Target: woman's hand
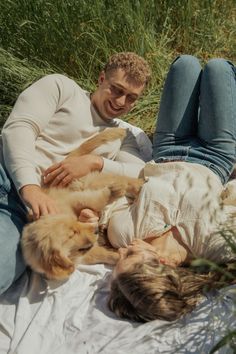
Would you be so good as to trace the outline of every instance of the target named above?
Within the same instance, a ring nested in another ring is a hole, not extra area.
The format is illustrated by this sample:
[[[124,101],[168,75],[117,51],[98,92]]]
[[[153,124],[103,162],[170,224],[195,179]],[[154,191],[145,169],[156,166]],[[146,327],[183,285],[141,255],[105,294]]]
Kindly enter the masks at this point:
[[[41,216],[51,214],[57,214],[60,212],[54,200],[42,191],[42,190],[39,186],[35,185],[26,185],[20,189],[20,194],[23,200],[26,204],[31,210],[33,215],[33,219],[36,220]]]
[[[65,159],[61,162],[53,165],[44,171],[43,176],[44,184],[50,186],[65,187],[73,181],[74,179],[82,177],[93,171],[101,171],[103,167],[103,160],[100,156],[87,154],[89,155],[78,156],[80,157],[72,156]]]

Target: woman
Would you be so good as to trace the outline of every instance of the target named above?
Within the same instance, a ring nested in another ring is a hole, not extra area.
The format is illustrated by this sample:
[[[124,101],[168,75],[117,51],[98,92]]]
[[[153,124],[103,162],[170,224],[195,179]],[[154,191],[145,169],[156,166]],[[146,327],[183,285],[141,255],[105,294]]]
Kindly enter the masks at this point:
[[[111,311],[115,312],[118,317],[125,318],[140,322],[145,322],[159,319],[169,321],[173,321],[192,310],[198,303],[205,291],[222,287],[227,284],[235,283],[235,275],[231,272],[223,271],[223,276],[221,273],[213,272],[206,274],[199,274],[192,269],[184,267],[176,267],[168,265],[157,250],[145,241],[139,240],[135,240],[131,245],[126,248],[119,248],[120,259],[113,271],[110,294],[108,304]]]
[[[154,140],[153,155],[154,162],[148,163],[144,169],[144,175],[150,179],[143,187],[138,200],[130,206],[124,199],[115,205],[110,216],[108,228],[108,237],[114,247],[127,247],[120,250],[121,258],[114,270],[109,307],[120,316],[143,321],[159,318],[173,320],[190,310],[196,304],[205,285],[214,286],[220,285],[213,276],[195,274],[184,268],[174,267],[187,264],[196,257],[203,257],[219,263],[225,263],[236,258],[228,241],[235,240],[235,234],[229,230],[236,227],[232,216],[236,209],[220,205],[220,196],[234,166],[236,157],[236,70],[232,64],[222,59],[211,60],[202,71],[199,61],[195,57],[185,55],[176,59],[172,65],[167,77],[163,92]],[[227,240],[222,235],[222,231],[226,236]]]

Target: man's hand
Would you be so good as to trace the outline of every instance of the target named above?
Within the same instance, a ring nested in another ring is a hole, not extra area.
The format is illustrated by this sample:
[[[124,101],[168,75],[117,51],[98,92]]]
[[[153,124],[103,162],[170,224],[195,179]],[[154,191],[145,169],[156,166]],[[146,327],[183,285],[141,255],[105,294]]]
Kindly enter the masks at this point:
[[[44,182],[47,185],[61,187],[65,187],[72,182],[72,180],[82,177],[93,171],[101,171],[103,167],[103,160],[100,156],[87,154],[82,156],[77,157],[73,156],[65,159],[61,162],[53,165],[46,170],[45,170],[43,174]]]
[[[26,205],[30,207],[32,211],[33,215],[33,219],[36,220],[41,216],[51,214],[55,214],[59,213],[59,210],[55,202],[52,198],[45,194],[39,186],[35,185],[26,185],[20,189],[20,194]]]

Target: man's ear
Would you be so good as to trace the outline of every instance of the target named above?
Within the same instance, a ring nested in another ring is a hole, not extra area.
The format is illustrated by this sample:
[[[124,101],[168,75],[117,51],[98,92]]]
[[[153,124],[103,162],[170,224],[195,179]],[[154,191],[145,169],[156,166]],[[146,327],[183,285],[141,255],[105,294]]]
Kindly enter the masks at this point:
[[[99,73],[98,84],[100,85],[104,82],[105,78],[105,72],[103,71],[101,71],[100,75]]]

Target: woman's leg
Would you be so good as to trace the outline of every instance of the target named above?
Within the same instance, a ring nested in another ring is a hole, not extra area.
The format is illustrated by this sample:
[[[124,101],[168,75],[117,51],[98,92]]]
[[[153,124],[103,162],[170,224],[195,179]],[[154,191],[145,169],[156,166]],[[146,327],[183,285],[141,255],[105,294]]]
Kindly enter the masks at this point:
[[[21,252],[20,245],[19,243],[22,229],[26,221],[26,210],[15,190],[12,186],[2,166],[0,164],[0,294],[2,294],[24,271],[26,267]]]
[[[158,114],[156,130],[154,134],[153,149],[153,156],[154,160],[164,156],[171,157],[173,153],[178,155],[179,147],[185,146],[181,152],[181,156],[186,148],[194,138],[197,133],[199,99],[201,66],[197,58],[189,55],[183,55],[176,59],[171,66],[165,83],[161,100],[159,114]]]
[[[234,166],[236,159],[236,68],[229,62],[223,59],[213,59],[208,62],[203,71],[202,75],[200,92],[200,112],[198,130],[198,134],[205,153],[205,159],[211,163],[209,167],[219,174],[223,183],[226,182]]]

